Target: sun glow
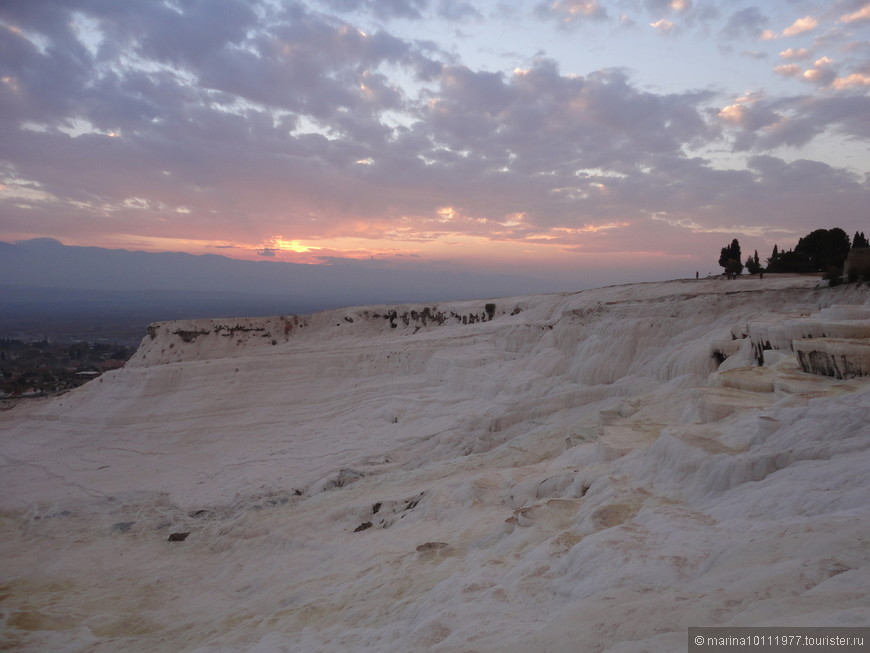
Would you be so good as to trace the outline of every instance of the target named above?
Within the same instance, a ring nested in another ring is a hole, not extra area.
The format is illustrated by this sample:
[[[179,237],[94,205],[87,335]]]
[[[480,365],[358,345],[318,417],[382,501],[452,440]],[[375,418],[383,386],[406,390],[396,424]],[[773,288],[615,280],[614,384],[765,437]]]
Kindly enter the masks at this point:
[[[438,220],[439,222],[444,223],[451,222],[459,216],[458,212],[453,208],[448,206],[437,209],[436,213],[440,216]]]
[[[306,253],[322,249],[319,247],[303,245],[299,240],[287,240],[279,235],[271,238],[266,244],[264,248],[272,250],[285,251],[291,251],[297,253]]]

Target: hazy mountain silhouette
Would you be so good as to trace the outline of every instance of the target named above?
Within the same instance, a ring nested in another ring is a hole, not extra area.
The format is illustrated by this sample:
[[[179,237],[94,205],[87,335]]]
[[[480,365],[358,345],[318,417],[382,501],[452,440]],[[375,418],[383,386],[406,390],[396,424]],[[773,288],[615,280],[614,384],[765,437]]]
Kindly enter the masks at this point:
[[[540,280],[428,268],[395,266],[379,261],[332,260],[329,265],[310,265],[271,261],[242,261],[219,255],[193,255],[185,253],[156,253],[88,247],[67,246],[48,237],[9,244],[0,241],[0,336],[119,337],[129,340],[142,334],[148,323],[161,320],[216,316],[224,317],[302,313],[348,305],[477,298],[542,292],[550,289]]]

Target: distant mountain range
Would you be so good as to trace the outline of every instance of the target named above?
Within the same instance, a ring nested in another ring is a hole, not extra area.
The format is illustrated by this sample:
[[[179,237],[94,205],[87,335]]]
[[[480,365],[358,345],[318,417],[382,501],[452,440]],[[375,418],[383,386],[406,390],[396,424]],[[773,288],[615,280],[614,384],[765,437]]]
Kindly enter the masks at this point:
[[[185,253],[155,253],[65,245],[53,239],[43,238],[13,243],[0,242],[0,337],[108,338],[129,341],[140,337],[149,322],[200,317],[225,317],[307,313],[334,307],[368,304],[465,299],[544,292],[549,289],[541,280],[427,268],[397,267],[384,262],[340,260],[323,266],[270,261],[242,261],[218,255],[193,255]]]

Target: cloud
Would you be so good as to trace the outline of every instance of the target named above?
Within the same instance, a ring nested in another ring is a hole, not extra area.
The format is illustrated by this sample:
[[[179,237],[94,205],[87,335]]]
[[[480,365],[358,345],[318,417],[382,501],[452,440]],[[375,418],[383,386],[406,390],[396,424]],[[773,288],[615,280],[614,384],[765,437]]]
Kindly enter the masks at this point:
[[[844,23],[853,23],[857,22],[870,21],[870,4],[865,4],[863,7],[851,13],[842,15],[839,19],[839,22]]]
[[[779,115],[770,108],[762,103],[743,103],[739,102],[735,104],[728,105],[719,112],[719,117],[728,124],[753,132],[777,123],[780,119]]]
[[[774,72],[783,76],[797,78],[823,88],[829,88],[837,90],[859,89],[869,85],[870,76],[862,70],[841,77],[834,65],[834,61],[827,57],[822,57],[814,62],[812,66],[806,69],[797,64],[786,64],[775,67]]]
[[[796,20],[788,27],[783,30],[782,36],[787,37],[795,36],[801,34],[814,30],[818,25],[818,20],[811,16],[806,16]]]
[[[773,70],[778,74],[787,77],[800,77],[803,73],[803,69],[800,65],[796,64],[787,64],[783,65],[777,66]]]
[[[837,71],[832,67],[833,61],[827,57],[822,57],[814,62],[813,67],[803,72],[802,76],[805,80],[820,86],[829,86],[837,77]]]
[[[833,128],[850,139],[863,140],[870,139],[870,98],[866,95],[837,95],[830,97],[815,98],[802,101],[802,118],[817,129]]]
[[[203,74],[211,90],[185,87],[177,76],[134,74],[104,82],[101,91],[115,123],[125,118],[122,138],[83,134],[74,138],[58,132],[17,132],[8,145],[21,176],[40,179],[49,196],[42,208],[47,211],[72,201],[96,231],[134,212],[146,214],[142,225],[153,234],[170,232],[176,236],[218,219],[229,225],[248,216],[257,219],[261,241],[291,223],[305,236],[356,235],[437,238],[452,231],[496,238],[520,238],[571,225],[578,210],[606,203],[608,180],[595,170],[629,171],[655,164],[656,158],[679,156],[684,143],[710,137],[698,106],[708,97],[703,94],[658,95],[636,89],[625,74],[615,69],[584,77],[562,75],[553,61],[539,58],[531,68],[510,75],[475,71],[463,66],[445,66],[415,112],[415,122],[389,131],[352,98],[337,106],[355,106],[354,114],[322,109],[310,100],[323,91],[316,83],[296,85],[299,95],[292,106],[309,110],[308,116],[322,117],[324,127],[345,137],[299,131],[301,122],[291,114],[276,120],[276,112],[288,106],[268,88],[251,87],[244,95],[231,93],[230,84]],[[315,21],[322,34],[335,36],[334,61],[343,62],[348,47],[359,61],[371,52],[361,35]],[[47,168],[39,153],[51,151],[55,157],[90,162],[74,171]],[[457,219],[448,228],[438,220],[446,188],[457,200]],[[120,112],[115,104],[133,89],[148,102]],[[166,222],[178,206],[191,207],[183,223]],[[154,203],[133,207],[126,200],[131,197],[154,198]],[[229,109],[233,97],[262,103]],[[522,212],[528,217],[522,224],[511,225],[508,216]],[[304,42],[312,25],[301,24],[296,42]],[[226,239],[245,237],[244,230],[231,227]],[[288,215],[279,198],[292,198],[293,211]],[[278,248],[260,247],[260,256],[276,255]],[[262,59],[248,79],[272,64]]]
[[[819,24],[819,19],[809,15],[797,19],[780,33],[770,29],[765,29],[760,32],[759,36],[760,40],[773,40],[781,38],[798,36],[815,30]]]
[[[655,30],[661,34],[668,34],[673,32],[676,28],[675,24],[671,21],[666,19],[660,19],[650,24]]]
[[[655,15],[660,15],[666,12],[683,13],[687,13],[693,10],[693,4],[692,0],[644,0],[643,4],[648,13]]]
[[[870,122],[866,117],[870,108],[870,97],[857,95],[837,95],[826,97],[817,97],[804,95],[782,99],[758,97],[747,103],[738,102],[721,110],[718,117],[727,128],[735,130],[733,145],[735,151],[769,151],[784,146],[801,147],[827,132],[839,133],[849,139],[862,140],[870,139]]]
[[[716,149],[761,157],[782,146],[799,147],[828,132],[856,139],[870,138],[866,70],[843,58],[841,77],[832,61],[820,58],[808,68],[801,50],[784,50],[778,72],[808,81],[803,95],[785,98],[756,95],[725,101],[713,90],[666,93],[646,88],[622,68],[567,75],[554,60],[539,55],[512,72],[481,70],[425,41],[403,38],[385,27],[363,31],[354,21],[354,12],[382,12],[380,19],[414,20],[440,11],[450,20],[476,20],[472,4],[461,2],[373,2],[334,0],[316,12],[310,5],[231,1],[209,4],[98,3],[70,0],[66,3],[0,3],[0,134],[2,138],[0,208],[9,232],[89,238],[121,231],[155,243],[158,237],[181,244],[209,232],[220,245],[246,248],[253,256],[277,259],[316,251],[320,257],[394,256],[398,248],[422,258],[478,249],[489,243],[608,252],[659,240],[663,224],[676,244],[687,234],[750,224],[749,216],[764,214],[765,224],[790,229],[788,212],[814,203],[818,186],[782,188],[814,172],[833,184],[827,200],[858,215],[856,198],[867,200],[868,189],[833,166],[815,168],[760,158],[747,170],[717,169],[712,160]],[[598,3],[549,2],[536,5],[538,15],[568,23],[605,20],[607,13]],[[719,34],[758,38],[768,21],[758,9],[731,13]],[[682,28],[700,7],[663,1],[642,6]],[[87,33],[74,27],[89,20]]]
[[[419,19],[423,17],[424,11],[428,8],[429,0],[320,0],[329,10],[339,12],[363,12],[370,13],[382,20],[397,19]]]
[[[726,41],[734,41],[745,38],[753,39],[759,39],[764,31],[769,22],[768,18],[756,7],[749,7],[735,12],[731,14],[720,32],[720,38]]]
[[[838,78],[838,74],[833,65],[834,61],[827,57],[822,57],[814,62],[812,67],[804,69],[798,64],[786,64],[775,67],[774,72],[783,76],[797,78],[816,85],[820,87],[826,87],[845,88],[853,84]],[[856,81],[860,80],[861,75],[852,75],[853,79]]]
[[[140,56],[157,61],[175,64],[200,62],[214,52],[230,45],[237,45],[245,39],[247,32],[256,24],[257,16],[252,7],[242,0],[190,0],[177,9],[161,3],[154,4],[146,10],[134,15],[115,7],[101,17],[103,28],[111,38],[124,39],[134,35],[139,39],[134,49]]]
[[[555,19],[564,26],[581,24],[586,21],[598,21],[605,20],[609,17],[605,8],[595,0],[557,0],[538,3],[535,7],[535,13],[540,17],[547,19]]]
[[[674,33],[681,28],[699,28],[705,34],[709,26],[720,18],[720,10],[712,3],[701,3],[696,5],[692,0],[644,0],[643,6],[650,18],[654,19],[649,23],[661,33],[665,34]]]
[[[812,52],[803,48],[798,49],[790,48],[780,52],[779,56],[784,59],[789,60],[804,60],[812,57]]]
[[[478,165],[489,174],[506,167],[509,172],[549,171],[573,177],[577,168],[637,169],[648,157],[678,152],[684,142],[708,136],[707,127],[696,106],[708,96],[701,94],[662,96],[637,91],[624,73],[617,70],[603,71],[586,77],[562,76],[554,61],[539,58],[531,68],[516,71],[511,78],[459,69],[446,72],[438,100],[431,105],[426,122],[434,127],[432,135],[435,142],[457,152],[469,150],[475,153]],[[446,158],[455,165],[473,165],[475,158]]]
[[[835,79],[830,83],[834,88],[839,90],[853,88],[858,88],[870,86],[870,75],[862,73],[854,73],[844,77]]]
[[[462,0],[440,0],[437,9],[437,15],[440,17],[450,21],[460,22],[473,19],[478,20],[484,18],[483,14],[469,2]]]

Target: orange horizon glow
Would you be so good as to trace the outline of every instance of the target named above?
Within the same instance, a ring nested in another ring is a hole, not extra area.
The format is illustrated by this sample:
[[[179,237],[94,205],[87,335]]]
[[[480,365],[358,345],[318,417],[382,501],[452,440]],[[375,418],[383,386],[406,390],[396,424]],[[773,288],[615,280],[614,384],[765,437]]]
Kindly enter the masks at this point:
[[[639,265],[655,266],[664,261],[676,259],[695,260],[691,254],[676,256],[672,253],[650,250],[585,249],[579,245],[560,240],[568,232],[598,233],[622,225],[612,224],[599,227],[587,227],[574,230],[557,229],[555,234],[541,234],[522,239],[495,239],[490,237],[457,233],[436,236],[428,240],[414,240],[410,234],[408,240],[376,239],[353,237],[340,237],[321,239],[295,239],[277,235],[258,243],[203,239],[143,236],[129,234],[108,234],[95,239],[63,238],[64,244],[70,246],[90,246],[156,253],[163,252],[179,252],[194,255],[217,255],[238,260],[280,262],[313,265],[331,265],[335,259],[358,260],[375,260],[385,263],[431,263],[457,265],[472,269],[487,270],[502,268],[531,271],[541,268],[569,270],[584,265],[598,267],[616,258],[633,261]],[[16,241],[39,236],[23,234]]]

